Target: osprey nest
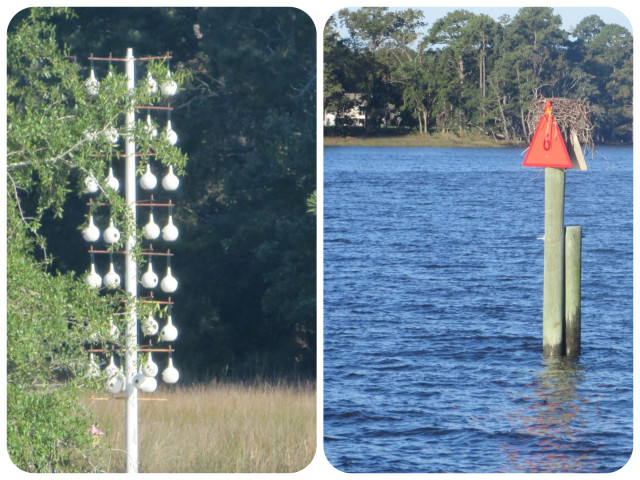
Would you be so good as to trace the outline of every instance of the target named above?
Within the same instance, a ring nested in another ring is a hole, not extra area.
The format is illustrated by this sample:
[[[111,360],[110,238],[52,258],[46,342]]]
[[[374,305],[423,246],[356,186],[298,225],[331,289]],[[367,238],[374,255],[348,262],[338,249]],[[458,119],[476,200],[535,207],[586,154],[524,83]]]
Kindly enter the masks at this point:
[[[527,117],[527,125],[530,132],[534,132],[538,124],[540,117],[544,112],[545,104],[547,100],[551,102],[551,113],[560,129],[565,139],[569,138],[572,131],[576,133],[579,142],[583,148],[589,149],[593,150],[594,143],[592,135],[593,126],[591,122],[591,118],[594,112],[590,105],[587,101],[564,98],[540,98],[533,101],[529,110]]]

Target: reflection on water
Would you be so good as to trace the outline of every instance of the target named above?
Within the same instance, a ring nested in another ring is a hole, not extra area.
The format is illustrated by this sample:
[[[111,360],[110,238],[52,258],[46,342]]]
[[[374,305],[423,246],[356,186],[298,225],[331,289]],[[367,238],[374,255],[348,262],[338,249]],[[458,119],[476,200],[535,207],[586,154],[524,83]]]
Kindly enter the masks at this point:
[[[578,392],[579,386],[585,379],[585,371],[579,366],[579,359],[570,357],[545,358],[533,382],[525,386],[530,389],[532,396],[525,407],[510,414],[508,420],[514,432],[528,439],[519,445],[517,441],[499,445],[506,455],[506,465],[503,471],[550,472],[594,472],[597,468],[591,448],[585,448],[583,434],[587,427],[583,410],[586,402]]]

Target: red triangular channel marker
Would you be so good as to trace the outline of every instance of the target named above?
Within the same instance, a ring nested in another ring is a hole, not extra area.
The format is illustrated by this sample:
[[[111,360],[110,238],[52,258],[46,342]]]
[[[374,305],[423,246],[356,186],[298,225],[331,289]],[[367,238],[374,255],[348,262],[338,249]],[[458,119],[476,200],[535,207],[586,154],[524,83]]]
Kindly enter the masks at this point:
[[[551,114],[551,105],[548,100],[545,108],[545,112],[541,117],[522,166],[530,167],[572,168],[572,166],[570,158],[559,128],[555,122],[555,118]]]

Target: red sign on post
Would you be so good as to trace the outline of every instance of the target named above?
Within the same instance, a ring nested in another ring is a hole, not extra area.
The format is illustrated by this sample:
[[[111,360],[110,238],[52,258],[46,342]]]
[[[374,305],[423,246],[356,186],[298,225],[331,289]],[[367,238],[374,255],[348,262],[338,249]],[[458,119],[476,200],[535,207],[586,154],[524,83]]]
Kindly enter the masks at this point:
[[[545,110],[540,119],[522,166],[530,167],[572,168],[572,164],[565,144],[558,126],[555,122],[555,118],[551,113],[551,104],[548,100],[545,105]]]

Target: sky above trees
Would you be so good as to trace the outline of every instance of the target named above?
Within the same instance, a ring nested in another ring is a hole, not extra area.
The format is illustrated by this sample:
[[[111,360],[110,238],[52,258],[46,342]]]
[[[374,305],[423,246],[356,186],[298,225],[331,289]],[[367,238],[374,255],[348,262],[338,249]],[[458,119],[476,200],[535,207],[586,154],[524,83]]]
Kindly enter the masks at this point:
[[[561,16],[563,29],[570,31],[583,19],[589,15],[598,15],[606,24],[618,24],[632,31],[632,25],[630,19],[621,11],[615,8],[603,7],[560,7],[554,7],[554,13]],[[515,16],[520,8],[520,6],[508,7],[479,7],[454,6],[450,7],[438,7],[416,8],[424,13],[425,21],[429,24],[424,28],[425,32],[436,19],[444,17],[449,13],[457,9],[462,8],[476,14],[486,14],[495,20],[504,15]],[[399,11],[404,9],[404,7],[390,7],[391,11]],[[348,35],[345,29],[340,31],[344,36]],[[359,7],[353,7],[354,10]]]

